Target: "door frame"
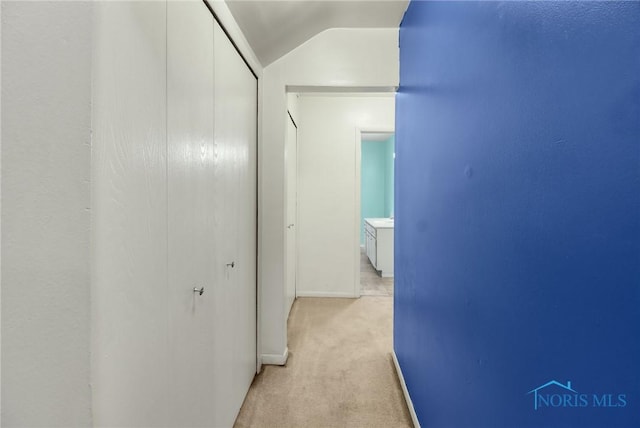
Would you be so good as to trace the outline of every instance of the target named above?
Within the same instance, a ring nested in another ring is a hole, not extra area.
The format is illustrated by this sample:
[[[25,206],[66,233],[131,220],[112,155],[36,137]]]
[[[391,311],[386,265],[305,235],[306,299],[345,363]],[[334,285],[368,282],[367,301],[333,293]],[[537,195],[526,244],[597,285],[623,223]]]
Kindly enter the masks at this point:
[[[361,217],[361,179],[362,133],[384,133],[395,134],[395,128],[374,128],[364,127],[362,128],[356,128],[355,133],[355,193],[354,197],[355,203],[355,214],[354,227],[355,231],[354,240],[354,258],[355,262],[354,283],[353,295],[358,298],[361,297],[360,270],[360,229],[361,225],[360,221]],[[395,184],[395,175],[394,177],[394,186]]]
[[[296,184],[295,203],[295,223],[296,233],[293,251],[295,252],[294,275],[294,303],[297,296],[298,272],[299,230],[299,226],[298,222],[299,218],[298,189],[298,134],[299,128],[289,109],[287,109],[287,121],[291,121],[296,131],[296,137],[295,144],[296,148],[295,167]],[[283,236],[285,250],[284,253],[284,266],[285,288],[285,298],[287,300],[284,304],[288,305],[287,293],[287,285],[286,281],[288,268],[287,259],[289,249],[287,244],[288,238],[288,224],[287,214],[289,201],[288,198],[288,185],[287,174],[288,164],[285,163],[285,221],[284,238]],[[292,307],[287,308],[287,320]],[[287,144],[285,140],[285,153]]]

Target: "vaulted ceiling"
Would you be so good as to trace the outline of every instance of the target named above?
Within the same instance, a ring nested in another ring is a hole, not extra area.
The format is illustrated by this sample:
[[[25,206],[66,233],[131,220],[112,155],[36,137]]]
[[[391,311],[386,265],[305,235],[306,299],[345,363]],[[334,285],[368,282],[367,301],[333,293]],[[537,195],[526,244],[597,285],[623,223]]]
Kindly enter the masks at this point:
[[[322,31],[331,28],[398,28],[408,4],[408,0],[247,0],[226,0],[227,5],[262,64],[266,66]]]

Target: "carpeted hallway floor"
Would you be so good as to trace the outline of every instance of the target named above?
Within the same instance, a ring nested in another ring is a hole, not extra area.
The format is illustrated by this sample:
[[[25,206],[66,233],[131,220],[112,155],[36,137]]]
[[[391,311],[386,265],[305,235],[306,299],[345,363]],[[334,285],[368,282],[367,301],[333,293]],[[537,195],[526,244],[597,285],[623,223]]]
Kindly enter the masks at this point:
[[[253,382],[234,427],[323,427],[367,428],[388,427],[411,427],[411,421],[395,371],[391,355],[392,347],[392,311],[393,299],[389,297],[366,296],[359,299],[319,298],[298,298],[293,307],[289,320],[289,359],[285,367],[265,366]]]

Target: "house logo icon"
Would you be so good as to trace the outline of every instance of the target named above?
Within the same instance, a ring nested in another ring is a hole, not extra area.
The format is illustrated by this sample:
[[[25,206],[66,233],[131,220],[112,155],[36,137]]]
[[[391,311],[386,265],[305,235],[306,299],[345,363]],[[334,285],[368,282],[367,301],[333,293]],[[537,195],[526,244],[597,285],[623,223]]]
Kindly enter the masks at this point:
[[[549,401],[542,399],[541,391],[549,387],[554,386],[561,388],[565,394],[577,394],[579,393],[572,388],[571,381],[567,381],[566,385],[559,382],[555,380],[552,380],[528,392],[527,394],[534,394],[534,410],[538,410],[539,403],[542,401],[544,403]],[[555,395],[562,396],[557,394]]]
[[[621,393],[613,393],[609,392],[605,393],[578,393],[572,386],[571,381],[568,381],[564,384],[555,380],[552,380],[526,393],[528,395],[532,394],[534,398],[534,410],[538,410],[544,408],[583,408],[587,407],[608,408],[623,408],[627,406],[628,402],[628,398],[627,394]]]

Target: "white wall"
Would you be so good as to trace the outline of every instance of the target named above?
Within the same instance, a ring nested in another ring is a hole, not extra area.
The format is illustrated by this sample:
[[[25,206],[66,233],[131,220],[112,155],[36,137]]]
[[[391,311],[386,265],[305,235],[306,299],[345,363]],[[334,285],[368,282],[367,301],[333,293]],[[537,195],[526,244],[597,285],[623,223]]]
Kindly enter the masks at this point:
[[[90,333],[90,196],[89,192],[91,111],[91,2],[6,2],[2,1],[2,348],[2,426],[91,426],[90,361],[89,357]]]
[[[279,359],[284,363],[287,347],[285,308],[284,266],[285,244],[284,236],[285,222],[284,150],[287,106],[286,87],[369,87],[388,88],[397,86],[399,68],[398,29],[332,29],[319,34],[264,69],[263,74],[261,105],[263,114],[261,123],[260,216],[260,287],[262,297],[260,307],[261,346],[263,357],[271,361]]]
[[[390,130],[394,129],[395,109],[394,95],[383,96],[339,96],[322,95],[302,96],[299,100],[299,189],[298,193],[299,220],[298,296],[359,297],[358,275],[360,258],[358,243],[359,239],[359,178],[356,167],[360,141],[357,137],[357,130]]]
[[[2,411],[2,361],[2,330],[1,326],[2,306],[2,302],[1,298],[2,292],[2,265],[1,244],[0,247],[0,425],[1,427]],[[2,141],[1,130],[2,126],[0,120],[0,218],[1,220],[2,205],[1,201],[2,199],[1,195],[2,181],[2,169],[1,165]],[[1,64],[2,52],[2,6],[0,3],[0,62]],[[0,93],[2,86],[2,74],[0,71]],[[0,119],[2,116],[1,99],[0,95]],[[2,234],[2,223],[0,219],[0,237]]]

